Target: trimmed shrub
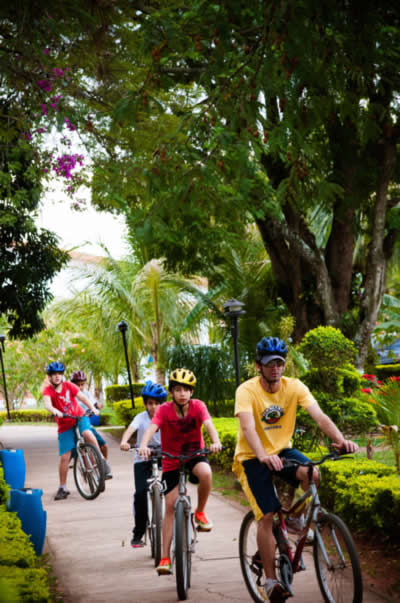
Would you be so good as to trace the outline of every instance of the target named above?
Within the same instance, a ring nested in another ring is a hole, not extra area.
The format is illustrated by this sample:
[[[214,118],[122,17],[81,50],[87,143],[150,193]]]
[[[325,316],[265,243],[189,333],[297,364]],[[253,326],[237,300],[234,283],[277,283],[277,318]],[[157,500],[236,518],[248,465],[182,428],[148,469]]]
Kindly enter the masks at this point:
[[[304,337],[298,348],[308,361],[313,368],[322,368],[329,367],[332,369],[338,367],[343,367],[354,362],[357,350],[355,344],[344,336],[339,329],[333,327],[321,326],[309,331]]]
[[[131,404],[131,400],[122,400],[114,403],[113,406],[117,419],[118,423],[127,427],[136,415],[145,410],[145,408],[142,397],[138,397],[135,401],[135,408],[133,409]]]
[[[333,370],[331,367],[311,368],[306,374],[302,376],[302,381],[312,390],[338,395],[350,396],[356,393],[359,394],[362,379],[357,370],[353,366],[349,365],[345,367],[335,367]]]
[[[128,383],[124,385],[112,385],[105,387],[105,399],[107,405],[112,406],[115,402],[130,399],[130,388]],[[135,400],[135,407],[136,405],[136,398],[140,396],[141,391],[145,384],[143,383],[132,383],[132,387]]]
[[[51,601],[49,589],[47,571],[43,568],[29,568],[23,569],[18,567],[0,566],[0,582],[3,593],[6,588],[10,592],[16,592],[18,597],[17,601],[22,601],[25,603],[47,603]]]
[[[0,505],[6,504],[8,500],[9,496],[10,487],[4,479],[4,474],[3,467],[0,463]]]
[[[47,422],[51,423],[55,422],[54,416],[45,409],[22,409],[20,410],[10,410],[10,419],[14,422]],[[0,411],[0,418],[5,419],[7,418],[7,411]]]
[[[384,380],[392,376],[400,376],[400,363],[394,364],[377,365],[375,368],[375,374],[379,380]]]
[[[33,547],[29,537],[21,530],[21,523],[16,513],[6,511],[4,504],[0,508],[0,566],[17,566],[22,568],[27,567],[34,567],[35,561],[35,555]]]

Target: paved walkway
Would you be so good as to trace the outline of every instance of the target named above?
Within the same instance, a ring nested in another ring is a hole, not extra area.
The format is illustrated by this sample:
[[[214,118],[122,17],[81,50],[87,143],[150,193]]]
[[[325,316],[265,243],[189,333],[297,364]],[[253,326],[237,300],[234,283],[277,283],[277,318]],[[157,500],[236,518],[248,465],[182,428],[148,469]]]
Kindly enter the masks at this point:
[[[0,440],[6,448],[23,448],[27,469],[26,486],[43,489],[42,503],[47,512],[47,531],[45,551],[50,553],[53,567],[63,592],[65,603],[145,602],[170,603],[177,601],[175,576],[157,577],[148,547],[133,550],[130,546],[132,522],[131,497],[133,486],[131,453],[121,453],[117,442],[105,433],[110,449],[110,460],[115,477],[107,483],[106,491],[93,501],[85,501],[76,490],[71,470],[67,479],[71,495],[64,501],[53,501],[58,484],[58,468],[57,438],[55,426],[23,426],[3,424],[0,428]],[[239,526],[245,511],[230,503],[219,494],[210,496],[207,510],[215,525],[212,533],[200,533],[193,561],[192,584],[188,597],[191,603],[202,603],[219,601],[248,602],[250,598],[242,578],[237,551]],[[311,556],[306,559],[307,571],[296,575],[294,582],[295,597],[291,601],[298,603],[322,602],[314,571]],[[373,593],[365,593],[364,603],[374,603],[383,600]]]

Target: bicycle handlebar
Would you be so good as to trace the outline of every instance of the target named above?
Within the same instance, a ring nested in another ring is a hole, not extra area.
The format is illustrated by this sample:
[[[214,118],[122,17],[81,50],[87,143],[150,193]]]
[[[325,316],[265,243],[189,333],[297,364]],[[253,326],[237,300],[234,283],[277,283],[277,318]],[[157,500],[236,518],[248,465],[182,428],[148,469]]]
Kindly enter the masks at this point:
[[[320,460],[316,461],[301,462],[294,459],[282,459],[283,464],[285,468],[301,466],[307,467],[320,465],[329,460],[337,461],[338,460],[342,460],[346,458],[353,458],[355,457],[349,456],[350,453],[337,454],[339,453],[335,451],[336,452],[331,452],[323,456]]]
[[[94,414],[89,408],[87,411],[85,411],[84,415],[72,415],[68,413],[63,413],[63,418],[67,418],[80,419],[86,416],[90,417],[91,416]]]

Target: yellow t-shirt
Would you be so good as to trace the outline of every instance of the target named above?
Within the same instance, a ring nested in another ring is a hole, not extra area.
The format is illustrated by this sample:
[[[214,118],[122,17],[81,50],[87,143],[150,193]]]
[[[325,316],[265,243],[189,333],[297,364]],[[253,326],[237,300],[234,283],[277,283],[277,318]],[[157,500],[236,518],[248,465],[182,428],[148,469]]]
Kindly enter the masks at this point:
[[[235,417],[241,412],[251,412],[254,418],[256,431],[267,454],[277,454],[285,448],[291,447],[291,440],[295,426],[297,407],[300,406],[306,408],[316,402],[307,386],[297,379],[285,377],[281,377],[280,388],[276,393],[268,393],[262,388],[259,375],[241,384],[236,391],[235,406]],[[254,453],[246,441],[239,423],[239,430],[234,459],[235,463],[256,457]]]

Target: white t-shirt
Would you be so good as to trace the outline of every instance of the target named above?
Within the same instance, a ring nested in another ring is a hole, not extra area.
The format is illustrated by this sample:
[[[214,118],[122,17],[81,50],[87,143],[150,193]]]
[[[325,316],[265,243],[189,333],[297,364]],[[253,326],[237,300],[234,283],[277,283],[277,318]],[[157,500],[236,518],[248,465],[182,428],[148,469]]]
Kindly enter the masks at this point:
[[[93,404],[94,405],[97,401],[90,391],[88,390],[82,390],[82,392],[81,393],[85,395]],[[79,400],[78,401],[79,404],[85,411],[89,409],[89,408],[86,404]]]
[[[151,423],[151,420],[147,410],[145,410],[134,417],[134,418],[130,425],[137,433],[136,445],[139,446],[144,433]],[[154,435],[150,442],[149,441],[149,446],[161,446],[161,435],[159,429]],[[143,462],[143,459],[139,459],[136,453],[135,458],[135,463],[139,462]]]

